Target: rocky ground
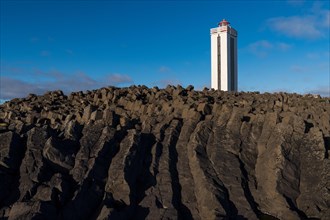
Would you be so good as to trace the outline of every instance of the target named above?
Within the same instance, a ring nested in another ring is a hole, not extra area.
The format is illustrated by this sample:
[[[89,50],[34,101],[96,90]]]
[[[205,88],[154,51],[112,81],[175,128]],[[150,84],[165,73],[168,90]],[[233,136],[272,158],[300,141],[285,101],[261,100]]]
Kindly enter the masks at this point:
[[[110,87],[92,91],[71,93],[68,97],[60,91],[49,92],[41,96],[31,95],[22,99],[14,99],[0,106],[0,219],[7,219],[213,219],[330,219],[330,166],[328,153],[330,146],[330,99],[307,95],[289,94],[229,93],[211,90],[195,91],[192,86],[186,88],[170,86],[164,89],[131,86],[123,89]]]

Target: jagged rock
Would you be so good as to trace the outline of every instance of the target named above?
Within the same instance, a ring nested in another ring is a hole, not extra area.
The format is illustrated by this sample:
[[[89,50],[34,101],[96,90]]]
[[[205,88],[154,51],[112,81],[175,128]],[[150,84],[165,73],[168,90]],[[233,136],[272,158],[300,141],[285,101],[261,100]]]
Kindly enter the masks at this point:
[[[50,164],[56,172],[68,172],[73,168],[75,161],[75,155],[78,149],[78,143],[69,139],[64,140],[60,140],[56,138],[52,137],[50,137],[45,144],[43,148],[43,156]]]
[[[37,202],[28,201],[30,202],[18,202],[13,205],[10,211],[8,220],[25,219],[57,219],[56,216],[56,207],[53,205],[49,203],[36,201]]]
[[[73,141],[78,141],[81,136],[81,134],[82,126],[75,120],[70,120],[66,125],[66,127],[64,129],[64,134],[65,138],[75,140]]]
[[[103,118],[103,114],[102,111],[98,110],[97,110],[93,112],[92,111],[90,118],[90,119],[95,121],[98,120],[102,119]]]
[[[87,105],[89,106],[85,107],[84,112],[82,118],[83,122],[87,123],[89,120],[93,111],[97,108],[96,107],[91,105]]]
[[[1,122],[0,125],[0,131],[1,133],[4,132],[8,131],[8,124],[4,122]]]
[[[9,131],[4,133],[0,133],[0,167],[9,169],[13,170],[17,170],[19,167],[25,151],[25,147],[20,138],[18,134],[11,131]]]
[[[205,103],[200,103],[197,108],[197,112],[198,111],[205,115],[209,114],[212,112],[212,108],[207,104]]]
[[[16,186],[16,183],[18,179],[17,172],[21,163],[25,150],[24,142],[20,139],[19,135],[11,131],[4,133],[0,133],[0,207],[1,207],[9,202],[13,199],[11,196],[13,191]]]
[[[23,99],[15,99],[0,105],[0,218],[9,219],[178,219],[330,219],[330,164],[329,160],[330,138],[330,99],[317,96],[280,93],[229,93],[206,88],[202,91],[195,91],[192,85],[185,88],[179,86],[168,86],[164,89],[135,86],[124,88],[109,87],[91,91],[71,93],[68,97],[61,91],[48,92],[42,96],[32,94]]]

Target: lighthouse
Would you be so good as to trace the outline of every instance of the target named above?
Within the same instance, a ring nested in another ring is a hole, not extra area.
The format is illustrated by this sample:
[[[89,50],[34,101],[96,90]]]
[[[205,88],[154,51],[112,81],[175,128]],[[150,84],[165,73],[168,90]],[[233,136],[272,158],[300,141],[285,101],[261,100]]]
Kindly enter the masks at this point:
[[[237,71],[237,31],[231,27],[229,22],[224,19],[218,24],[218,27],[210,29],[211,39],[211,87],[217,90],[230,91],[237,91],[237,84],[238,80]]]

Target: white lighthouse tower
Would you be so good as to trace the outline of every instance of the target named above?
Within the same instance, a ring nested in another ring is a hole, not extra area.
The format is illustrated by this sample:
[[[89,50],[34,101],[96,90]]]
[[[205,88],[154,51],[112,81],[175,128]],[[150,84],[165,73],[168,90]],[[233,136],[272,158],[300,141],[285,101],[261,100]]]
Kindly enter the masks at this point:
[[[224,19],[219,23],[219,26],[210,30],[211,38],[211,87],[217,90],[230,91],[237,91],[237,83],[238,79],[237,72],[237,31],[231,27],[229,22]]]

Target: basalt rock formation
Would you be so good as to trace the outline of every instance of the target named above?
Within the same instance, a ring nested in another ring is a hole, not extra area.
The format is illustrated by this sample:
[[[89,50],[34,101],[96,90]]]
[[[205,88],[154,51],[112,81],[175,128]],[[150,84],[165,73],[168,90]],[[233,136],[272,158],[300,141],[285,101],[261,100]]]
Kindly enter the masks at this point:
[[[181,219],[330,219],[330,164],[328,152],[330,147],[330,99],[308,95],[288,94],[230,93],[211,90],[195,91],[191,85],[186,88],[171,86],[163,89],[133,86],[128,88],[107,87],[92,91],[71,93],[68,97],[60,91],[49,92],[41,96],[31,95],[22,99],[15,99],[0,105],[0,219],[10,219]]]

